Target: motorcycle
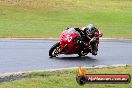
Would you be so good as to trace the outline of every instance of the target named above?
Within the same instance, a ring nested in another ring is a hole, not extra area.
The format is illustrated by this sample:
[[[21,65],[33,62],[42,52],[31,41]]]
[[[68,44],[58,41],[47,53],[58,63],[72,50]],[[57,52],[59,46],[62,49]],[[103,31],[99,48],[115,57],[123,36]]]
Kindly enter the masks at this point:
[[[61,54],[67,54],[65,55],[70,54],[78,54],[79,56],[83,56],[87,55],[87,54],[92,52],[92,49],[90,43],[92,41],[85,42],[86,46],[87,47],[80,45],[82,44],[77,42],[78,38],[82,38],[81,37],[80,33],[73,28],[69,28],[71,29],[65,30],[63,31],[60,36],[59,42],[58,42],[52,46],[50,50],[49,51],[49,56],[51,57],[55,57]],[[100,33],[100,37],[102,36]],[[80,40],[79,42],[81,42]]]

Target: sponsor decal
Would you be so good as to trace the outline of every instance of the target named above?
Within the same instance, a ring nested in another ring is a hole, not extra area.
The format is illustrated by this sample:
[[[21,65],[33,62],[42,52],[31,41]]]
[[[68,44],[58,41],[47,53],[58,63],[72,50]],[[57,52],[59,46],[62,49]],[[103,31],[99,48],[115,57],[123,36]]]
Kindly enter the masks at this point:
[[[72,36],[68,35],[65,37],[65,41],[66,40],[69,42],[71,42],[72,38]]]

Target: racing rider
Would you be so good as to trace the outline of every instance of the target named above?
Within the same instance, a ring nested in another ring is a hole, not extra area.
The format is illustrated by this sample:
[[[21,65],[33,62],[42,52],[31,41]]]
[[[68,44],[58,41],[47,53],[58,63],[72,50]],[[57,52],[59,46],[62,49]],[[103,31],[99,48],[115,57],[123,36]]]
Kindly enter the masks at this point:
[[[87,44],[87,41],[91,41],[89,42],[92,47],[92,53],[93,55],[97,55],[99,40],[99,33],[100,31],[92,24],[88,24],[87,26],[82,28],[83,29],[77,28],[73,28],[80,33],[81,37],[78,37],[76,40],[77,42],[81,44],[82,47],[88,47],[86,46],[90,44]],[[67,29],[69,29],[68,27]],[[102,37],[102,34],[101,35]]]
[[[83,32],[85,36],[84,37],[84,41],[90,41],[90,43],[92,47],[92,53],[93,55],[97,55],[98,48],[99,40],[99,33],[100,31],[92,24],[88,24],[86,27],[82,28]],[[102,34],[101,35],[102,37]]]

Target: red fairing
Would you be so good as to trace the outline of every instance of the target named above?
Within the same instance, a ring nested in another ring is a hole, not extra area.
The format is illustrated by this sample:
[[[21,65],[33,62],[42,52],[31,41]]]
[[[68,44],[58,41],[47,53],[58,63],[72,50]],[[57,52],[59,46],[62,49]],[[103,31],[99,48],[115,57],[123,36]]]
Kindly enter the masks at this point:
[[[68,34],[68,30],[66,30],[61,33],[61,35],[60,35],[60,44],[61,44],[61,49],[63,51],[62,54],[72,54],[76,52],[76,49],[78,48],[76,41],[75,41],[75,39],[77,36],[81,36],[79,34]],[[63,50],[62,49],[63,49]]]

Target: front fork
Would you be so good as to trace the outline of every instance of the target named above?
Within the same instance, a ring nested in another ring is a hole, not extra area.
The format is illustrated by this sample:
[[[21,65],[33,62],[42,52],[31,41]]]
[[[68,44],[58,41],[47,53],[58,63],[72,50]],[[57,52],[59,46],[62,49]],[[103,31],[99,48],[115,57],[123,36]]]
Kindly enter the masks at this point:
[[[65,45],[60,51],[61,54],[67,47],[67,44],[65,44]]]

